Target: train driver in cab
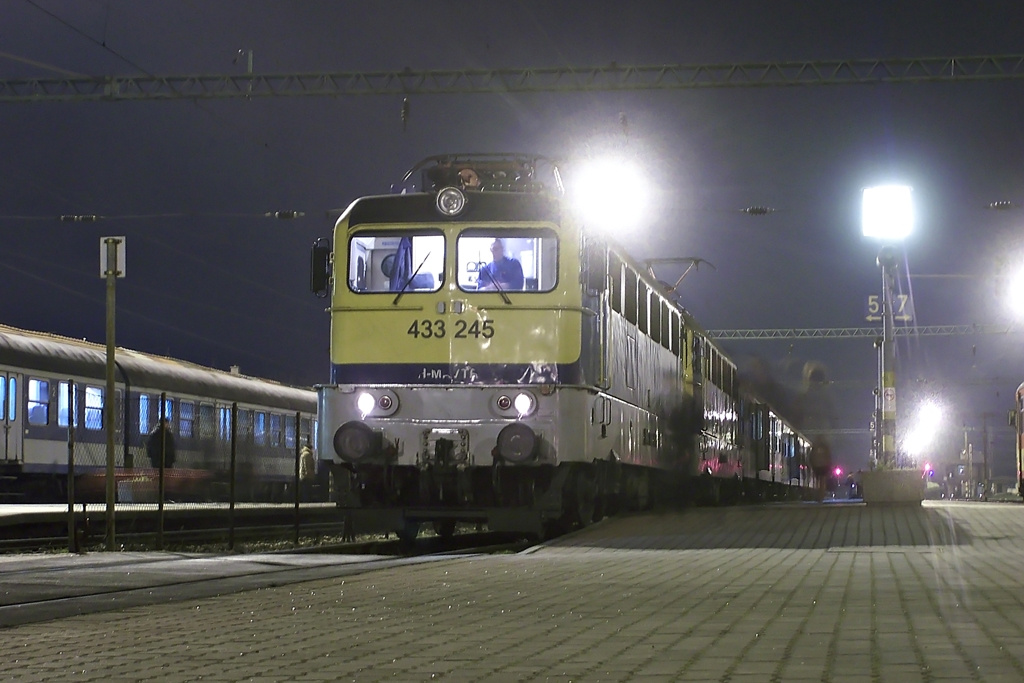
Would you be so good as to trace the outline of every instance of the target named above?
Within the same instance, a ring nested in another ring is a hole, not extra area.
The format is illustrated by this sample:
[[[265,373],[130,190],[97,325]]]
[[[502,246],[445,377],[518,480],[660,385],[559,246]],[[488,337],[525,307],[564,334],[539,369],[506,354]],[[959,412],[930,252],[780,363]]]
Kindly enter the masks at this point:
[[[481,267],[478,276],[478,289],[483,290],[498,290],[502,291],[517,290],[522,290],[524,286],[524,277],[522,267],[518,260],[505,256],[503,241],[499,238],[494,240],[490,247],[493,261]]]
[[[458,173],[459,183],[462,189],[474,191],[481,189],[481,180],[479,174],[472,168],[467,167],[462,169]]]

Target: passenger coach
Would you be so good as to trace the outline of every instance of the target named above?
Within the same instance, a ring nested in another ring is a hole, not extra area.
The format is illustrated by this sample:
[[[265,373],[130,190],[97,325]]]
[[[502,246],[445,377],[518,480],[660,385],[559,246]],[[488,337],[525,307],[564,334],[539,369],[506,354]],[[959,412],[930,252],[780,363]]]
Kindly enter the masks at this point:
[[[146,454],[145,439],[161,415],[161,401],[177,446],[177,457],[167,476],[167,496],[175,500],[217,500],[226,495],[232,433],[236,440],[236,475],[240,500],[278,500],[294,479],[296,443],[311,439],[315,423],[315,395],[312,391],[121,348],[116,351],[115,437],[117,478],[150,483],[145,496],[152,499],[155,471]],[[79,500],[103,498],[106,463],[106,432],[104,423],[106,350],[102,345],[0,325],[0,412],[3,430],[0,446],[0,496],[9,501],[26,502],[67,501],[68,425],[74,425]],[[232,432],[232,407],[238,420]],[[133,489],[122,486],[118,492],[126,494]]]

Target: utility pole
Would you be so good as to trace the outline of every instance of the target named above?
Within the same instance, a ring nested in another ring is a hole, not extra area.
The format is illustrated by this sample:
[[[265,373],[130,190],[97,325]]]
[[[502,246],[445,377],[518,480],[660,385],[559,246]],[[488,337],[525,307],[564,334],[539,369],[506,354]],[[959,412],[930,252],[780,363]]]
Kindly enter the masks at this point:
[[[114,383],[115,363],[115,302],[116,278],[125,276],[124,265],[124,251],[125,237],[102,237],[100,241],[100,265],[101,275],[106,279],[106,381],[103,417],[106,435],[106,549],[112,552],[115,548],[115,513],[116,491],[114,438],[115,434],[115,400],[116,396]]]
[[[981,479],[984,485],[984,491],[982,499],[986,501],[990,489],[988,435],[987,420],[989,413],[983,413],[982,418],[983,422],[982,427],[982,435],[983,441],[982,445],[983,453],[983,469]]]

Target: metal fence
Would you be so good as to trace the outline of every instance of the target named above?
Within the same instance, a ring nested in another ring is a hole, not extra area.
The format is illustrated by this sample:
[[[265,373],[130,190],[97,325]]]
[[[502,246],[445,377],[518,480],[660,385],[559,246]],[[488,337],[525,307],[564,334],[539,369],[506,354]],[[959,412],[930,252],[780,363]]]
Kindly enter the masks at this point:
[[[257,526],[271,527],[278,538],[287,518],[293,521],[295,544],[312,508],[329,508],[329,477],[313,452],[315,420],[312,416],[240,407],[237,403],[219,405],[168,400],[165,393],[149,408],[114,416],[113,444],[108,443],[105,430],[95,429],[101,415],[91,415],[87,401],[83,419],[68,425],[68,548],[77,552],[93,536],[100,519],[108,549],[123,547],[154,547],[161,550],[176,537],[206,537],[209,544],[235,547],[237,530]],[[70,415],[83,414],[70,408]]]

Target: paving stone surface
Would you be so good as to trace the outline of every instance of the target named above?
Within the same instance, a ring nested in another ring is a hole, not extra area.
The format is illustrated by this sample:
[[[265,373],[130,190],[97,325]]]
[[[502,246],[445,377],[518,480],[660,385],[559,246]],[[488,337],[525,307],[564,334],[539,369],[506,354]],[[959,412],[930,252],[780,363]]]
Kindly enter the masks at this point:
[[[7,681],[600,681],[830,682],[867,681],[1024,681],[1024,505],[926,502],[922,507],[870,507],[848,504],[755,506],[640,515],[610,520],[526,553],[462,558],[408,565],[225,595],[77,616],[0,629],[0,680]],[[17,585],[5,581],[3,592],[17,595]]]

